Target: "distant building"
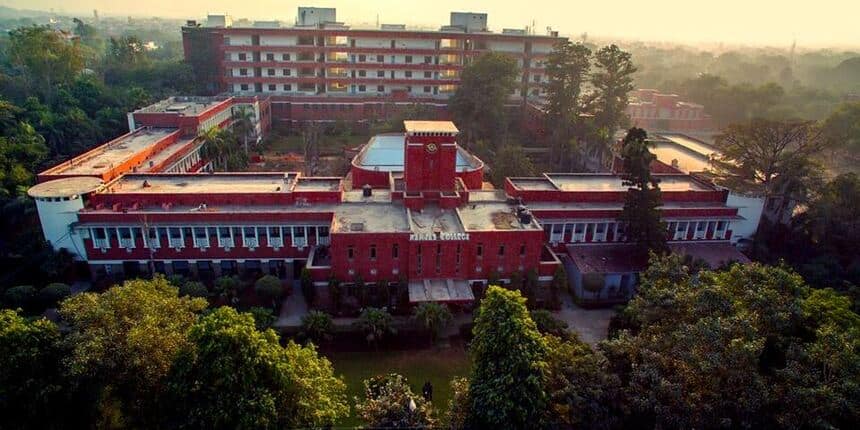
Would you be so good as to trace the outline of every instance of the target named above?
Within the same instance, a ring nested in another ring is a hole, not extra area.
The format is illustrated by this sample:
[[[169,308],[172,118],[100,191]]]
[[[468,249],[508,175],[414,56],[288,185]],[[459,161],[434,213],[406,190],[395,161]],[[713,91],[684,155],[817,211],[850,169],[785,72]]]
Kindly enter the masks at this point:
[[[443,118],[447,102],[458,86],[462,69],[474,57],[487,52],[502,52],[515,58],[522,72],[518,87],[511,95],[513,102],[544,97],[546,78],[544,63],[554,44],[567,39],[552,35],[535,35],[509,29],[501,33],[489,32],[486,13],[452,12],[450,23],[435,31],[407,29],[405,25],[389,24],[373,29],[353,28],[337,20],[336,10],[331,8],[299,7],[295,26],[283,27],[277,22],[267,22],[246,26],[229,25],[230,17],[210,15],[206,26],[188,25],[182,29],[185,57],[212,94],[271,96],[275,121],[320,121],[373,119],[414,103],[436,106]]]
[[[626,110],[632,126],[643,128],[650,132],[664,131],[669,132],[701,132],[713,130],[712,118],[704,112],[704,106],[694,103],[682,101],[678,95],[661,93],[657,90],[651,89],[638,89],[630,93],[630,101]]]

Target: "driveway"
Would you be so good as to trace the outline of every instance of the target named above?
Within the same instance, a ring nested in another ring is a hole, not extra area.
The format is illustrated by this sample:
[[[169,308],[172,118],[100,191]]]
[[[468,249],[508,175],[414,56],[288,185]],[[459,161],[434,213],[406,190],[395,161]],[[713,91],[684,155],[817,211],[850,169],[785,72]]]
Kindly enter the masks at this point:
[[[562,310],[553,313],[558,318],[568,323],[569,329],[577,333],[580,339],[593,347],[598,343],[607,338],[610,319],[616,314],[615,310],[611,309],[585,309],[580,307],[573,303],[572,297],[568,294],[562,294]]]

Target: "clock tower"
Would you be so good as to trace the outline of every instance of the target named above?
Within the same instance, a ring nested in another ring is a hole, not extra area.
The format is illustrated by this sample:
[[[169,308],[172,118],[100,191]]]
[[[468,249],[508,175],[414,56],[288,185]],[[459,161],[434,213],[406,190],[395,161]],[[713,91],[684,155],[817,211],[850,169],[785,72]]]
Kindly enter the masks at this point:
[[[407,193],[413,193],[424,192],[427,197],[436,196],[443,192],[454,191],[455,183],[457,152],[456,137],[459,131],[451,121],[404,121],[406,132],[404,153],[404,180]]]

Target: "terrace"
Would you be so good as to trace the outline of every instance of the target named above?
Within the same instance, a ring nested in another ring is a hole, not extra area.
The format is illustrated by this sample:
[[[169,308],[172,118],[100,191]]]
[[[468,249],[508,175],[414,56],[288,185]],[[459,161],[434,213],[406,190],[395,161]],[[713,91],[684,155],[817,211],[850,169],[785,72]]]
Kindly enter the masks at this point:
[[[227,194],[246,193],[270,193],[287,192],[296,179],[296,173],[272,173],[268,174],[248,173],[211,173],[209,174],[166,174],[148,175],[132,174],[126,175],[116,180],[105,189],[104,193],[141,194],[156,194],[160,193],[169,194],[214,194],[223,193]]]
[[[466,231],[484,231],[493,230],[497,231],[520,230],[540,230],[541,228],[536,221],[532,220],[528,223],[522,223],[516,213],[516,209],[509,205],[503,202],[481,202],[479,203],[470,203],[463,207],[457,209],[458,216],[465,227]]]
[[[404,171],[405,138],[405,134],[382,134],[372,137],[355,159],[355,165],[367,170],[379,171],[400,172]],[[481,167],[474,158],[461,149],[457,151],[456,164],[456,171],[461,172],[473,170]]]

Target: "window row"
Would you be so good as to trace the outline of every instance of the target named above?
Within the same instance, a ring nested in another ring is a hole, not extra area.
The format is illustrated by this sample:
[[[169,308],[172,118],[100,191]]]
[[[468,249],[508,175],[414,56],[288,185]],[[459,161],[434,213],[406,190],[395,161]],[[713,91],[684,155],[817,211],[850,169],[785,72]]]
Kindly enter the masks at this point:
[[[155,249],[163,247],[176,248],[185,248],[189,241],[194,248],[210,248],[215,242],[218,247],[227,249],[236,247],[255,248],[260,247],[265,240],[265,247],[280,248],[287,245],[302,249],[310,244],[329,245],[329,226],[267,226],[263,227],[241,226],[198,226],[192,227],[160,226],[146,228],[147,234],[143,236],[144,228],[138,227],[94,227],[83,230],[92,239],[94,248],[110,249],[114,243],[120,248],[131,249],[139,247]]]

